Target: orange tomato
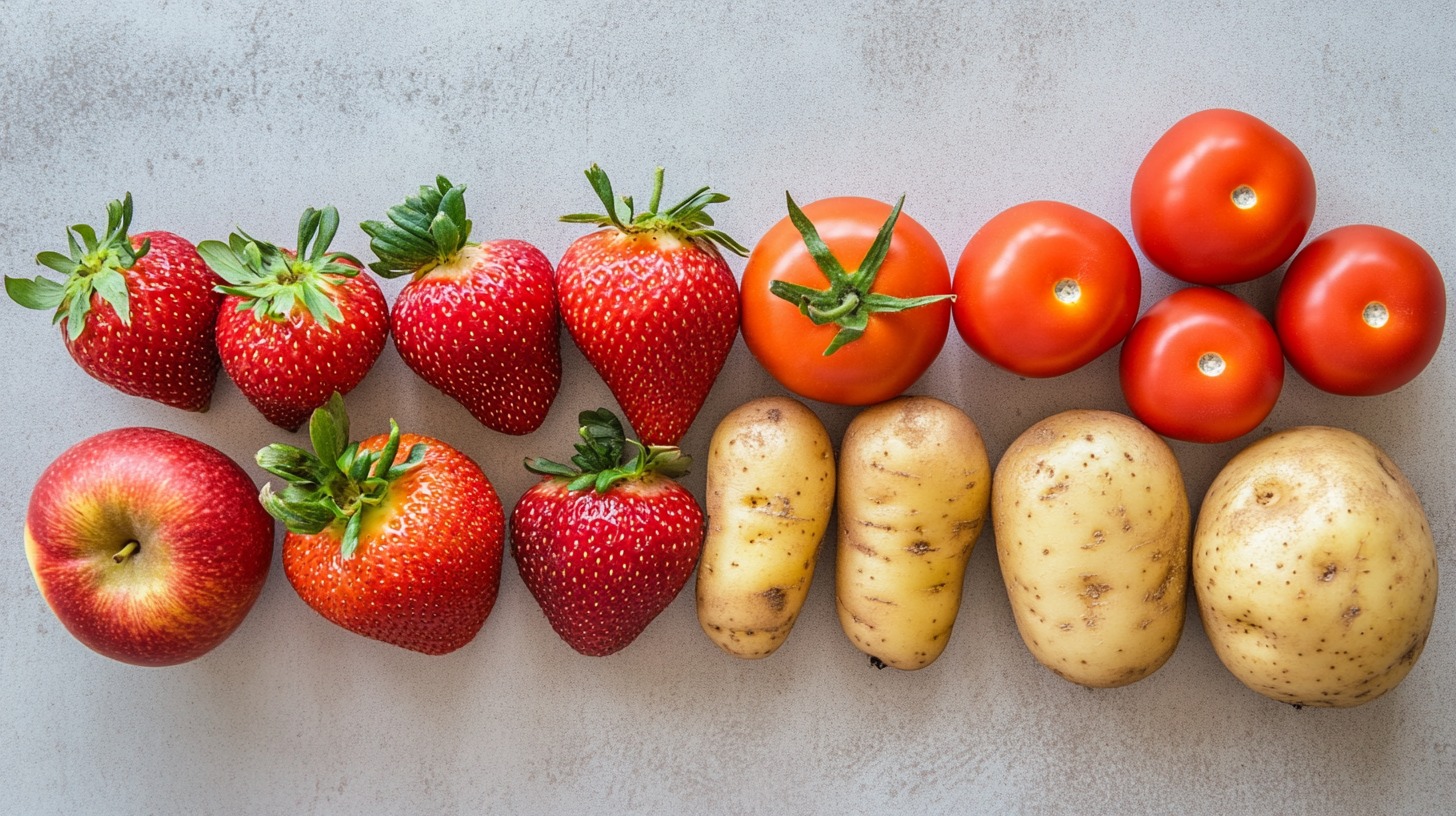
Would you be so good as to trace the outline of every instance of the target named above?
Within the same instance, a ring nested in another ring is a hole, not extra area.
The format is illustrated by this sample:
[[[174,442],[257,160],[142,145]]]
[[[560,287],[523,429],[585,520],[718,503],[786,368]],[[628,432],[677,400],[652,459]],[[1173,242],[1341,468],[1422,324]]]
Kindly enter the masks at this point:
[[[950,275],[946,258],[929,231],[906,215],[900,214],[890,234],[888,248],[868,290],[872,298],[937,299],[897,311],[872,311],[864,316],[863,334],[826,354],[843,327],[831,322],[816,324],[799,305],[773,292],[775,281],[802,289],[826,290],[831,284],[790,215],[773,226],[751,252],[741,280],[742,332],[748,348],[770,374],[790,391],[807,398],[843,405],[867,405],[893,398],[908,389],[931,364],[944,344],[950,324]],[[893,208],[888,204],[868,198],[840,197],[818,200],[801,209],[825,245],[850,277],[855,277]]]

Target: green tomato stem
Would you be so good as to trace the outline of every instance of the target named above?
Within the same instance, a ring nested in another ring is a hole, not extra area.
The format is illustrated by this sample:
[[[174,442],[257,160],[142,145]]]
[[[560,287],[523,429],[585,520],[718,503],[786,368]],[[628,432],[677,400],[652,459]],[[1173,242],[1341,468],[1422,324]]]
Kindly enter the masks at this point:
[[[857,292],[851,291],[846,293],[837,306],[829,309],[821,309],[813,305],[808,305],[807,310],[812,319],[818,324],[831,323],[852,312],[860,305],[861,300]]]

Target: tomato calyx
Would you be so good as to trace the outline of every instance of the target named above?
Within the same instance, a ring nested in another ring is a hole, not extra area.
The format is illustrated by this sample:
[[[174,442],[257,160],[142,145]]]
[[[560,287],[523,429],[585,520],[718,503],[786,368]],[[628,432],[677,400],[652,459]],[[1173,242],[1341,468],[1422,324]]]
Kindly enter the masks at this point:
[[[895,224],[903,207],[904,195],[900,197],[855,271],[849,273],[823,240],[814,225],[797,205],[790,194],[786,193],[790,220],[800,234],[808,251],[830,286],[825,290],[779,280],[771,280],[769,288],[771,294],[793,304],[816,325],[836,324],[840,329],[822,354],[827,357],[864,334],[872,314],[882,312],[898,312],[953,298],[952,294],[903,298],[872,292],[875,281],[888,253]]]

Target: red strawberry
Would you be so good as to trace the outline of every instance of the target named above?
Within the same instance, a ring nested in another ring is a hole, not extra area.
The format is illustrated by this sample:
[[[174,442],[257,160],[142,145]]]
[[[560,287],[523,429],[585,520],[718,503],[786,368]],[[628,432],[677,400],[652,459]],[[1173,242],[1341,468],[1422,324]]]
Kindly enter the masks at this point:
[[[496,600],[504,547],[503,509],[490,482],[470,458],[439,440],[404,433],[391,419],[391,432],[350,445],[343,401],[337,394],[311,418],[309,430],[316,454],[278,443],[258,451],[257,460],[264,469],[287,480],[286,488],[276,493],[265,485],[261,497],[265,508],[287,526],[282,555],[285,575],[303,600],[331,622],[359,634],[426,654],[446,654],[469,643],[482,627]]]
[[[611,654],[629,645],[677,596],[695,569],[704,536],[704,515],[692,494],[672,478],[685,473],[690,460],[671,447],[644,447],[633,441],[639,452],[626,466],[621,464],[625,441],[621,424],[609,410],[581,413],[581,442],[572,467],[540,459],[528,461],[527,468],[547,477],[522,495],[511,515],[512,551],[522,578],[555,630],[576,652],[596,656]]]
[[[40,252],[37,262],[66,276],[63,284],[38,276],[33,279],[5,277],[6,291],[14,301],[29,308],[53,311],[70,355],[89,375],[125,393],[191,411],[205,411],[209,404],[219,365],[214,339],[215,323],[222,295],[212,290],[217,281],[191,243],[175,234],[157,231],[127,236],[132,216],[132,200],[129,192],[122,201],[109,202],[107,232],[100,237],[87,225],[75,225],[68,232],[69,256],[56,252]]]
[[[224,369],[249,401],[272,423],[293,432],[335,392],[346,394],[362,381],[384,348],[388,329],[388,308],[381,290],[369,275],[360,274],[361,262],[345,253],[327,252],[340,223],[335,207],[306,210],[301,219],[296,254],[238,231],[227,242],[203,241],[197,251],[227,284],[218,288],[227,295],[218,318],[216,338]]]
[[[561,375],[558,323],[552,267],[543,252],[518,239],[468,243],[472,224],[466,217],[462,186],[456,187],[440,176],[435,187],[427,186],[387,213],[392,225],[374,220],[361,224],[380,260],[370,267],[383,277],[413,276],[394,302],[390,325],[402,360],[425,381],[462,404],[478,421],[501,433],[526,434],[541,426],[558,391]]]
[[[557,284],[562,317],[574,341],[607,384],[638,436],[649,444],[678,445],[703,404],[732,347],[739,326],[739,300],[735,278],[715,244],[743,256],[748,250],[713,226],[704,208],[729,198],[704,187],[663,213],[658,212],[664,172],[658,167],[649,211],[635,215],[631,197],[615,200],[607,175],[594,165],[585,173],[608,213],[566,215],[562,220],[606,227],[572,242],[557,266]]]

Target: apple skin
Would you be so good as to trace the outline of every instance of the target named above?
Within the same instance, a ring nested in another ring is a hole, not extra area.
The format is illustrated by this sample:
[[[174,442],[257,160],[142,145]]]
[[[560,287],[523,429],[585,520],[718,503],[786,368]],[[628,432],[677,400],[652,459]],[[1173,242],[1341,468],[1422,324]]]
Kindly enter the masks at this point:
[[[138,666],[168,666],[190,661],[215,648],[237,628],[259,596],[272,562],[275,523],[258,502],[256,485],[236,462],[208,444],[165,430],[133,427],[108,431],[86,439],[61,454],[41,475],[31,495],[25,526],[25,551],[36,583],[53,612],[78,640],[102,655]]]

